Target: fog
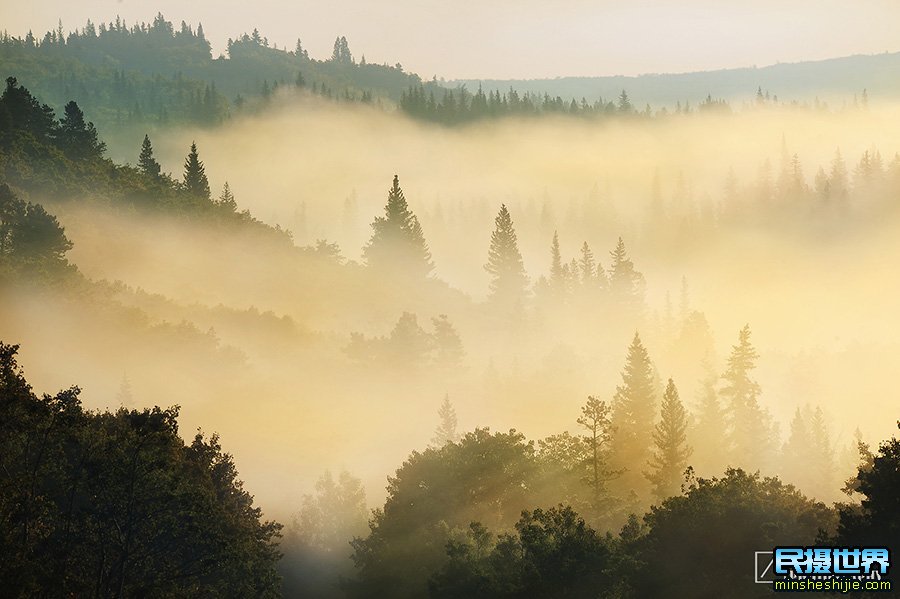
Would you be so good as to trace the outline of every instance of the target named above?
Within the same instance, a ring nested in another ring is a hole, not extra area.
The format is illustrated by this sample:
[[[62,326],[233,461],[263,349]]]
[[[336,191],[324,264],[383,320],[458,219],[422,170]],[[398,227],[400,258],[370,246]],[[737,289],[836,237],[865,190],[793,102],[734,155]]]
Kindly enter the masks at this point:
[[[420,285],[402,284],[353,263],[341,265],[268,236],[236,235],[179,218],[108,209],[77,199],[50,204],[75,246],[68,256],[89,278],[111,282],[101,298],[63,299],[44,292],[10,291],[0,322],[0,339],[22,340],[21,361],[39,392],[78,384],[89,408],[117,407],[123,376],[128,380],[135,405],[180,405],[182,434],[218,431],[247,485],[267,514],[288,519],[323,470],[347,470],[363,479],[370,505],[381,503],[386,479],[413,449],[424,449],[433,435],[441,399],[448,394],[459,416],[460,430],[516,428],[534,439],[576,428],[575,420],[587,395],[612,398],[634,330],[639,330],[662,380],[673,376],[689,409],[694,409],[705,356],[719,375],[740,328],[749,323],[758,352],[761,401],[780,424],[782,443],[796,407],[822,406],[837,454],[845,450],[857,425],[872,442],[890,435],[896,415],[897,330],[898,190],[881,177],[876,202],[854,187],[848,210],[838,214],[819,208],[812,188],[800,198],[755,198],[767,160],[774,189],[784,162],[796,155],[810,188],[820,165],[828,171],[838,148],[850,173],[864,151],[880,150],[886,168],[900,147],[900,107],[889,104],[836,111],[752,107],[733,114],[696,114],[598,121],[570,118],[510,119],[456,128],[424,125],[385,111],[285,96],[272,110],[212,129],[162,131],[152,139],[163,169],[178,177],[190,143],[196,141],[215,196],[227,180],[240,206],[265,222],[290,230],[298,247],[336,241],[346,262],[360,262],[373,217],[381,214],[394,173],[418,217],[435,262],[434,280]],[[495,216],[502,202],[508,205],[531,283],[549,274],[551,239],[557,230],[564,264],[587,242],[604,268],[619,236],[646,282],[646,310],[639,320],[619,319],[610,307],[573,298],[565,307],[535,303],[521,323],[505,328],[485,308],[489,277],[484,269]],[[432,318],[445,313],[459,333],[466,354],[461,364],[357,363],[345,352],[354,331],[370,337],[388,336],[403,312],[415,313],[423,330],[432,331]],[[712,334],[714,353],[707,356],[703,341],[681,335],[681,311],[702,310]]]

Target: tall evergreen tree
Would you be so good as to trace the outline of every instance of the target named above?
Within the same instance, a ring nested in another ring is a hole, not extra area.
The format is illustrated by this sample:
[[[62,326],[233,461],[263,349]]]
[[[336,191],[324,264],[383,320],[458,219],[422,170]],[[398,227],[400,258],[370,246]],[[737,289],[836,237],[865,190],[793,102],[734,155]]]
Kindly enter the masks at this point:
[[[429,250],[421,227],[417,218],[410,210],[396,174],[384,209],[386,216],[376,217],[371,226],[374,232],[363,252],[364,258],[368,265],[386,272],[403,273],[418,277],[427,277],[434,268]]]
[[[662,399],[660,420],[653,431],[654,451],[649,461],[650,471],[646,475],[653,487],[653,494],[660,501],[672,496],[679,494],[681,480],[689,458],[694,451],[687,443],[688,416],[680,400],[677,389],[672,378],[670,377]]]
[[[222,192],[217,203],[217,205],[230,212],[234,212],[238,209],[234,195],[231,190],[227,180],[224,184]]]
[[[490,284],[490,298],[502,304],[521,304],[524,298],[527,284],[527,278],[523,264],[522,256],[517,245],[517,238],[512,219],[507,208],[504,203],[495,219],[495,229],[492,233],[488,259],[485,269],[492,277]]]
[[[733,457],[743,466],[756,469],[765,466],[773,440],[773,429],[770,419],[760,406],[758,400],[761,390],[757,382],[751,378],[751,374],[756,365],[758,354],[750,341],[750,329],[748,324],[739,333],[739,343],[732,347],[732,352],[728,359],[727,368],[722,377],[725,383],[720,393],[728,402],[727,407],[729,422],[730,447]]]
[[[145,134],[142,144],[141,151],[139,156],[138,165],[142,172],[149,178],[155,180],[159,178],[161,170],[161,165],[154,159],[153,150],[149,136]]]
[[[449,443],[454,443],[459,440],[459,435],[457,432],[457,415],[449,399],[449,395],[446,393],[438,413],[439,419],[439,423],[431,442],[434,447],[440,448]]]
[[[60,121],[55,134],[59,146],[68,157],[74,159],[91,159],[100,158],[106,149],[105,143],[99,140],[97,131],[93,123],[85,121],[83,112],[75,101],[71,101],[64,107],[64,116]]]
[[[610,254],[612,260],[610,268],[609,281],[609,287],[614,305],[620,310],[622,315],[633,317],[638,316],[643,308],[643,294],[644,278],[642,274],[635,270],[632,260],[628,257],[624,242],[619,236],[616,247]]]
[[[581,258],[579,262],[579,268],[581,276],[581,281],[583,285],[588,286],[592,285],[595,281],[595,275],[597,271],[596,264],[592,251],[586,241],[584,241],[581,250]]]
[[[610,436],[612,432],[610,415],[611,409],[607,403],[593,396],[589,396],[586,403],[581,409],[582,415],[577,419],[577,423],[585,429],[586,433],[583,437],[587,446],[589,467],[589,481],[593,494],[594,509],[600,508],[599,503],[605,492],[604,483],[620,473],[610,470],[607,464],[608,458]]]
[[[184,168],[183,184],[186,191],[197,198],[208,201],[210,198],[210,190],[208,181],[203,163],[199,159],[196,143],[192,143],[190,151],[185,161]]]
[[[612,402],[612,414],[611,463],[614,468],[624,470],[620,483],[625,490],[632,491],[639,497],[646,497],[648,489],[648,482],[643,476],[641,470],[650,457],[656,408],[655,401],[655,378],[652,364],[638,334],[636,332],[627,354],[625,368],[622,374],[622,384],[618,386]]]
[[[557,231],[554,231],[553,239],[551,245],[551,259],[550,278],[549,280],[551,287],[555,292],[560,293],[564,290],[565,284],[564,268],[562,262]]]

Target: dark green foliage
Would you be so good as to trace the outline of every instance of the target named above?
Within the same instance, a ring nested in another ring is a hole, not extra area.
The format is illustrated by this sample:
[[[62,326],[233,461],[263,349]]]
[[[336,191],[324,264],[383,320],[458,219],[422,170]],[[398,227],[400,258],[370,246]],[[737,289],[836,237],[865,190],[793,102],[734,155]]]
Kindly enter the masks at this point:
[[[15,362],[16,346],[0,345],[0,518],[5,523],[0,529],[0,584],[7,596],[259,596],[276,596],[279,583],[275,570],[280,524],[260,521],[261,513],[238,479],[231,456],[222,452],[217,438],[197,434],[189,446],[178,437],[177,408],[92,413],[82,410],[77,387],[51,396],[35,397]]]
[[[855,478],[851,480],[848,486],[864,496],[860,505],[844,505],[839,508],[840,521],[838,527],[836,543],[845,546],[884,546],[894,549],[900,545],[900,440],[894,437],[880,445],[878,453],[871,457],[870,463],[864,463],[859,469]]]
[[[669,498],[659,506],[654,506],[644,519],[650,531],[635,544],[639,562],[632,576],[632,584],[637,597],[722,597],[751,597],[770,594],[772,589],[753,584],[753,551],[768,550],[779,545],[812,545],[820,529],[831,529],[834,524],[834,513],[823,504],[810,501],[792,487],[774,478],[765,478],[739,470],[729,469],[722,478],[700,479],[689,486],[686,495]],[[727,581],[728,589],[723,592],[722,581]]]
[[[416,217],[409,208],[398,179],[395,174],[384,210],[385,216],[375,218],[372,224],[373,234],[365,248],[363,255],[368,265],[389,274],[398,274],[418,278],[427,277],[434,267],[421,227]]]
[[[448,562],[429,582],[430,596],[444,598],[510,597],[535,598],[595,597],[611,587],[610,567],[614,549],[612,541],[596,533],[567,505],[524,512],[515,526],[515,534],[502,534],[495,543],[490,533],[478,523],[473,523],[464,538],[450,541],[447,546]]]
[[[97,132],[92,122],[85,122],[84,114],[75,101],[70,101],[65,105],[64,113],[54,134],[58,147],[70,158],[74,160],[84,159],[88,160],[101,158],[106,148],[105,143],[99,140]]]
[[[205,171],[204,165],[199,159],[196,143],[192,143],[189,153],[185,160],[184,167],[183,181],[184,189],[191,195],[200,200],[209,201],[210,197],[210,192],[209,183]]]
[[[353,596],[410,597],[424,595],[428,577],[446,562],[445,546],[455,529],[463,530],[474,520],[491,527],[511,527],[522,510],[531,506],[535,472],[534,447],[515,431],[493,434],[482,428],[466,434],[459,442],[413,453],[387,484],[388,496],[383,509],[377,510],[371,521],[369,537],[354,541],[354,560],[359,573],[348,589]]]
[[[0,184],[0,279],[6,271],[15,271],[32,274],[38,273],[58,274],[70,267],[64,255],[72,248],[72,244],[66,237],[64,231],[54,216],[47,213],[41,205],[24,202],[16,197],[7,184]]]
[[[152,145],[148,135],[145,134],[142,144],[141,151],[139,156],[138,165],[142,172],[151,180],[160,178],[161,166],[154,158]]]
[[[501,305],[519,307],[525,296],[527,281],[521,254],[518,247],[516,234],[510,214],[507,208],[503,203],[495,220],[495,229],[492,233],[488,259],[485,269],[492,277],[490,284],[490,298]]]

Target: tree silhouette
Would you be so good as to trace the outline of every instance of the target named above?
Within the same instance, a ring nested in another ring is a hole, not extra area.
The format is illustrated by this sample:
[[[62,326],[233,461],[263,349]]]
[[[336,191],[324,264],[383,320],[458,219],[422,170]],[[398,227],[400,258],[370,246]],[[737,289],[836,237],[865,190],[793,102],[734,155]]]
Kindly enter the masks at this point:
[[[184,166],[183,184],[186,191],[193,196],[199,199],[208,201],[210,198],[210,190],[208,181],[203,163],[199,159],[196,143],[192,143],[190,151],[185,161]]]
[[[678,494],[682,477],[692,450],[687,444],[687,434],[688,421],[685,409],[679,398],[677,389],[672,378],[669,378],[663,397],[661,407],[661,417],[653,432],[654,450],[649,462],[650,470],[646,475],[653,487],[653,494],[659,500]]]
[[[639,498],[647,495],[648,483],[640,471],[650,458],[656,406],[653,366],[637,332],[636,332],[627,354],[625,368],[622,374],[622,384],[617,387],[612,404],[612,414],[611,461],[614,468],[623,470],[619,487],[636,493]]]
[[[459,438],[457,431],[457,418],[456,413],[449,399],[449,394],[445,395],[438,413],[439,419],[439,424],[431,441],[433,446],[439,448],[447,444],[456,442]]]
[[[410,210],[396,174],[384,209],[385,213],[384,217],[376,217],[372,224],[373,234],[363,252],[364,258],[369,266],[385,272],[403,273],[416,277],[427,277],[434,268],[429,250],[421,227],[416,217]]]
[[[153,150],[149,136],[145,134],[142,144],[141,151],[139,156],[138,165],[142,172],[149,178],[156,181],[160,177],[161,168],[160,164],[156,161],[153,154]]]
[[[504,203],[495,219],[495,229],[492,233],[488,259],[485,269],[492,277],[490,284],[490,297],[493,301],[506,305],[520,305],[524,298],[527,281],[521,254],[518,247],[516,234],[510,214]]]
[[[728,359],[726,372],[721,376],[725,383],[720,391],[721,395],[726,398],[729,421],[730,449],[734,458],[749,467],[759,468],[765,464],[773,439],[773,433],[768,416],[760,406],[758,400],[761,390],[757,382],[750,377],[755,366],[758,354],[750,341],[750,325],[745,325],[740,332],[738,344],[732,347],[732,352]]]

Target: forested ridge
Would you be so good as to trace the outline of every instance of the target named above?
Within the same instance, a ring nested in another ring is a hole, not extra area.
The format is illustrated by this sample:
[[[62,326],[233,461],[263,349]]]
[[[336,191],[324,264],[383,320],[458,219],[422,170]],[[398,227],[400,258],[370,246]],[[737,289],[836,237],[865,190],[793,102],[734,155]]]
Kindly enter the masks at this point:
[[[874,448],[861,437],[837,438],[816,395],[799,396],[793,417],[781,428],[760,378],[760,355],[750,323],[728,333],[727,355],[717,361],[711,324],[683,277],[676,301],[660,305],[647,292],[655,282],[633,251],[631,227],[590,205],[572,219],[622,229],[604,236],[604,252],[579,239],[577,255],[565,255],[574,226],[546,235],[543,268],[527,270],[516,205],[499,202],[488,214],[465,214],[493,225],[481,248],[488,295],[480,302],[447,283],[429,240],[437,218],[421,218],[420,199],[406,196],[400,174],[384,173],[384,211],[375,215],[357,260],[326,238],[300,248],[286,230],[265,224],[244,210],[229,185],[212,190],[201,144],[187,146],[181,174],[163,173],[149,133],[134,150],[135,166],[112,162],[90,111],[68,99],[59,114],[11,76],[0,99],[0,287],[5,307],[4,330],[26,331],[0,345],[0,541],[3,545],[0,584],[13,595],[174,596],[597,597],[717,596],[725,579],[732,597],[769,593],[752,584],[752,553],[781,544],[897,545],[900,443],[894,438]],[[661,204],[641,226],[664,250],[745,230],[812,238],[852,222],[869,232],[896,214],[900,162],[868,149],[849,168],[839,150],[808,182],[799,159],[784,143],[780,160],[742,184],[729,172],[721,204],[697,210],[684,183],[665,206],[657,185],[651,198]],[[375,452],[357,430],[376,430],[381,441],[411,421],[431,443],[401,449],[406,460],[388,478],[384,505],[370,511],[362,481],[350,471],[324,472],[282,529],[242,486],[225,434],[181,437],[177,404],[185,399],[210,406],[203,417],[234,411],[248,419],[230,430],[274,427],[287,438],[310,419],[317,436],[335,435],[361,453]],[[197,286],[175,285],[163,293],[117,280],[93,279],[73,257],[80,241],[66,235],[69,221],[115,247],[109,232],[151,239],[143,250],[168,276],[184,264]],[[51,395],[35,393],[17,362],[31,341],[60,350],[53,369],[103,371],[119,385],[115,398],[91,398],[74,387]],[[560,418],[557,432],[540,436],[470,425],[483,398],[515,398],[503,421],[527,420],[530,387],[542,384],[552,408],[531,418]],[[588,369],[554,340],[579,330],[591,330]],[[591,395],[564,395],[546,381],[583,389],[578,372],[595,372]],[[509,347],[546,351],[521,367]],[[434,380],[452,390],[423,401]],[[266,414],[278,401],[293,410],[280,418]],[[333,407],[330,421],[313,410],[324,402]],[[197,248],[198,259],[178,243],[182,236]],[[359,396],[372,411],[345,399]],[[197,47],[199,32],[182,39]],[[473,353],[485,364],[476,374]]]

